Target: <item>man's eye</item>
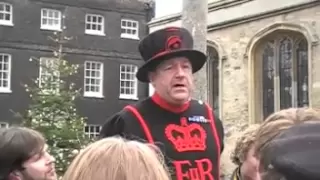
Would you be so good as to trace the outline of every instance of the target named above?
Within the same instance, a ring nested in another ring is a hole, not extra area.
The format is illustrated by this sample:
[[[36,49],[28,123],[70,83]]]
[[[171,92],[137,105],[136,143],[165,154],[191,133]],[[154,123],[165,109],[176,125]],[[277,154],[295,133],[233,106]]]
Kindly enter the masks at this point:
[[[183,68],[186,69],[191,69],[191,66],[187,65],[184,65]]]

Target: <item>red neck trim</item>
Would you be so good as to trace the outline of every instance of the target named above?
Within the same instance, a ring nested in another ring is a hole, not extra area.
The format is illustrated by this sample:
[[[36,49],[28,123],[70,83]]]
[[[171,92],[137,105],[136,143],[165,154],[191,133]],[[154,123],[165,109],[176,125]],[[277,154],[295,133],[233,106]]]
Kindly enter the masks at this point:
[[[152,97],[151,97],[153,101],[161,107],[169,111],[176,113],[180,113],[188,109],[189,105],[190,105],[190,101],[187,101],[187,102],[180,106],[176,106],[172,105],[167,102],[161,97],[160,96],[158,93],[154,93]]]

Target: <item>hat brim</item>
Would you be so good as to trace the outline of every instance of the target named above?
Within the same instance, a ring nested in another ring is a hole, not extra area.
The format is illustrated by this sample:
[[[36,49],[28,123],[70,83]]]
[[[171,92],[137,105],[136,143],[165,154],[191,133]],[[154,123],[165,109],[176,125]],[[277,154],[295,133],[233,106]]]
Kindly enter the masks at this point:
[[[180,49],[181,50],[172,51],[150,59],[138,69],[136,76],[139,81],[149,83],[149,72],[153,71],[156,67],[164,61],[175,57],[184,57],[188,58],[192,66],[193,73],[195,73],[201,69],[204,65],[207,59],[206,55],[200,51],[187,49],[188,50],[184,50]]]

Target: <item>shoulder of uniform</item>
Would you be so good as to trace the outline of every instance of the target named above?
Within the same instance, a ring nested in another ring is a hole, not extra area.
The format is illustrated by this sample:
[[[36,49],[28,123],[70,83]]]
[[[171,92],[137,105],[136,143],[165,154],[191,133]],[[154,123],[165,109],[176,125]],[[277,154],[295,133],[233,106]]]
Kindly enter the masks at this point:
[[[145,108],[149,106],[152,101],[153,100],[149,97],[147,98],[146,98],[135,103],[136,104],[134,104],[129,105],[138,109]]]
[[[204,101],[200,100],[193,99],[192,98],[191,103],[200,105],[204,105],[206,103]]]

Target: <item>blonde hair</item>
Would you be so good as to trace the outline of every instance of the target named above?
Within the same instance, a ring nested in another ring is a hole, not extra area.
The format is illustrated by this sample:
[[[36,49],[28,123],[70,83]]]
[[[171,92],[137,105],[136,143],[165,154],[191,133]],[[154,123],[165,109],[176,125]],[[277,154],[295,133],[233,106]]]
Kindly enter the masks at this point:
[[[63,180],[120,180],[169,180],[169,174],[165,165],[163,156],[159,149],[153,145],[141,143],[136,141],[131,141],[118,137],[110,137],[99,140],[93,143],[88,146],[78,154],[69,167],[63,178]]]
[[[283,131],[297,124],[306,123],[311,123],[316,121],[319,122],[320,118],[320,113],[317,111],[311,108],[291,108],[279,111],[272,114],[268,117],[266,119],[261,125],[257,131],[257,133],[255,141],[255,155],[259,158],[264,154],[264,150],[268,143]]]
[[[231,157],[230,157],[232,162],[237,165],[241,165],[246,159],[249,151],[252,147],[254,143],[254,141],[256,137],[256,132],[259,126],[258,124],[253,124],[246,128],[245,130],[239,138],[237,139],[235,147],[232,153],[231,152]]]

